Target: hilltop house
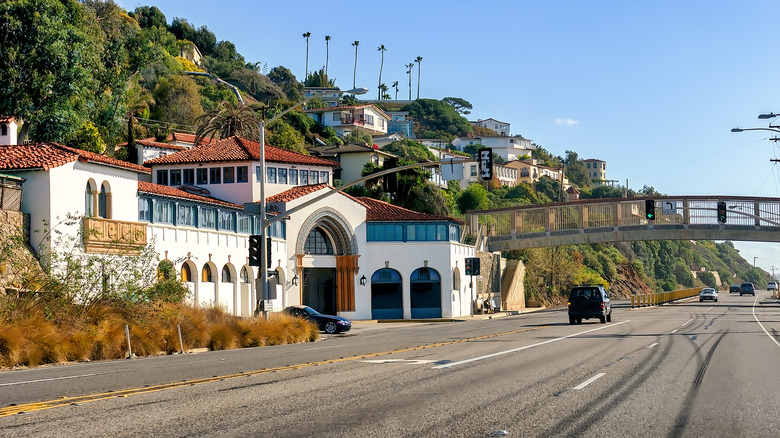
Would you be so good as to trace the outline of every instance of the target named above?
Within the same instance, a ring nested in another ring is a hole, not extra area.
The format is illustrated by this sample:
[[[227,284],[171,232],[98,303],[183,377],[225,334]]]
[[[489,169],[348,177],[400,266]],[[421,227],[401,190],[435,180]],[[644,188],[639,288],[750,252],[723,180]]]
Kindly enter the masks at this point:
[[[596,185],[602,185],[607,182],[606,169],[606,162],[602,160],[596,159],[586,159],[582,160],[586,167],[587,174]]]
[[[360,130],[372,136],[387,134],[387,124],[390,118],[386,113],[375,106],[370,104],[350,106],[340,106],[303,110],[307,115],[323,125],[331,127],[336,131],[338,135],[343,137],[355,130]]]
[[[334,170],[334,180],[339,180],[344,183],[348,183],[356,180],[362,177],[361,173],[365,164],[370,163],[380,167],[384,165],[385,160],[393,158],[397,158],[395,155],[382,151],[377,147],[370,146],[363,144],[346,144],[348,145],[323,146],[321,145],[308,148],[309,153],[313,156],[332,160],[340,164],[340,167]]]
[[[535,149],[532,143],[532,140],[526,139],[521,136],[511,136],[497,135],[495,136],[459,137],[452,141],[453,146],[460,150],[464,150],[464,148],[470,145],[480,145],[487,148],[492,148],[493,152],[508,162],[519,159],[524,156],[530,156],[533,149]]]
[[[487,119],[479,119],[476,121],[469,121],[470,125],[477,127],[477,126],[488,129],[496,133],[496,135],[505,136],[509,136],[510,130],[510,123],[502,122],[492,118]]]

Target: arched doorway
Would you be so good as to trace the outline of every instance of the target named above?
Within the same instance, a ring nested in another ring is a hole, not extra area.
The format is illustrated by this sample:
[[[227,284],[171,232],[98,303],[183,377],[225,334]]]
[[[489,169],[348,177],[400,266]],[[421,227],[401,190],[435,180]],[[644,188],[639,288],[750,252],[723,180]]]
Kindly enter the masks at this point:
[[[440,318],[442,315],[441,302],[441,279],[439,274],[436,270],[426,267],[422,267],[414,271],[410,278],[410,292],[411,318]]]
[[[307,305],[322,313],[329,314],[334,314],[337,312],[336,305],[335,268],[318,268],[312,267],[304,269],[303,278],[303,289],[302,304]],[[319,227],[315,227],[310,232],[306,239],[304,247],[304,254],[319,256],[335,255],[331,238],[323,228]]]
[[[403,319],[403,304],[402,279],[399,272],[390,268],[382,268],[373,273],[371,279],[371,303],[372,319]]]
[[[300,277],[300,303],[310,306],[323,313],[337,314],[344,311],[355,311],[355,276],[358,270],[358,247],[354,232],[347,219],[341,213],[330,207],[323,207],[311,215],[301,227],[296,242],[297,273]]]

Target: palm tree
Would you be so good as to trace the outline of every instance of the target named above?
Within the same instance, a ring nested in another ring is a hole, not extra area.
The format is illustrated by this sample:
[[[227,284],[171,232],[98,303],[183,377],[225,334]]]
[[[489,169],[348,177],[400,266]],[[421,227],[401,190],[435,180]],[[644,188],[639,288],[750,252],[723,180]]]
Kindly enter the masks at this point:
[[[418,56],[415,60],[415,61],[418,65],[418,74],[417,93],[417,99],[421,98],[420,97],[420,69],[421,61],[424,59],[420,56]]]
[[[355,82],[356,73],[357,61],[358,51],[359,41],[354,41],[351,45],[355,47],[355,60],[353,74],[353,90],[356,86],[356,80]]]
[[[326,59],[325,74],[327,77],[328,69],[329,49],[329,41],[331,40],[331,36],[327,35],[325,36],[326,46]]]
[[[308,63],[309,43],[309,38],[312,34],[310,32],[306,32],[301,35],[306,39],[306,61],[305,68],[306,68],[305,72],[304,79],[308,76]]]
[[[389,89],[386,84],[382,83],[381,82],[379,86],[380,94],[380,101],[381,99],[385,100],[389,100],[391,97],[388,93]]]
[[[259,140],[258,126],[259,120],[256,112],[248,106],[244,105],[235,106],[231,101],[221,101],[214,109],[204,114],[197,119],[197,127],[195,135],[195,143],[197,147],[204,138],[210,137],[215,138],[223,138],[236,135],[251,140]]]
[[[381,59],[379,77],[379,81],[378,100],[382,99],[381,98],[381,85],[383,85],[381,79],[383,67],[383,62],[384,52],[388,49],[383,45],[381,45],[376,49],[381,52]]]
[[[397,100],[397,97],[399,89],[399,82],[395,80],[391,86],[391,87],[395,89],[395,100]]]
[[[409,88],[409,99],[411,102],[412,92],[412,70],[414,66],[414,62],[413,60],[410,64],[406,65],[407,69],[407,73],[409,76],[409,84],[408,82]]]

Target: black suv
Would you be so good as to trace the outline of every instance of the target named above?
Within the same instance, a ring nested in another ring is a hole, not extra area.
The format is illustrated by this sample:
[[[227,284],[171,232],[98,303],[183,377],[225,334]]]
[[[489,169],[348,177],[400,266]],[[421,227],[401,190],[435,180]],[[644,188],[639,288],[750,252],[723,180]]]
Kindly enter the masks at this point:
[[[740,289],[740,297],[744,294],[750,294],[754,296],[755,296],[755,287],[753,283],[749,282],[745,282],[741,284]]]
[[[601,323],[611,322],[612,316],[611,302],[605,289],[601,286],[578,286],[571,289],[568,305],[569,324],[582,323],[582,319],[599,318]]]

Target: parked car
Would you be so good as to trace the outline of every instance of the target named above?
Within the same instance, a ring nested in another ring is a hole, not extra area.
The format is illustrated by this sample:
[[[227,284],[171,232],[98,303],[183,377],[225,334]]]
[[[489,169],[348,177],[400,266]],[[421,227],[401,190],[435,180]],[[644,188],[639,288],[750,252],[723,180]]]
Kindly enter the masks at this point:
[[[778,286],[776,282],[775,281],[771,281],[767,283],[767,290],[775,290],[775,292],[778,288]]]
[[[740,289],[740,297],[744,294],[750,294],[754,296],[755,296],[755,286],[750,282],[746,282],[741,284]]]
[[[569,323],[574,324],[582,323],[582,319],[599,318],[601,323],[611,322],[612,318],[612,313],[611,302],[605,289],[601,286],[578,286],[571,289],[568,305]]]
[[[329,334],[344,332],[349,331],[352,325],[351,321],[342,317],[331,315],[322,314],[309,306],[295,305],[284,308],[283,313],[293,316],[304,318],[318,325],[319,329]]]
[[[739,293],[740,291],[740,285],[736,284],[732,284],[729,289],[729,293]]]
[[[718,300],[718,295],[717,291],[713,288],[703,288],[700,293],[699,296],[699,301],[702,302],[705,300],[712,300],[715,302],[719,301]]]

